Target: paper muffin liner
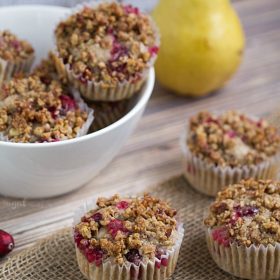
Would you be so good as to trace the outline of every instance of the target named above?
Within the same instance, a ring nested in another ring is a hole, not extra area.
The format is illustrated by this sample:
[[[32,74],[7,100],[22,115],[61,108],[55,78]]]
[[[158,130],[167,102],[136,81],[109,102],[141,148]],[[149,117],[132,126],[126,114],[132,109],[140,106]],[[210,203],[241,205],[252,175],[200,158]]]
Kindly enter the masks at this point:
[[[250,247],[242,246],[233,243],[228,247],[223,246],[213,239],[212,234],[212,230],[208,228],[206,231],[206,239],[208,248],[211,255],[216,264],[223,270],[237,277],[248,279],[257,280],[263,280],[280,279],[280,244],[276,242],[276,245],[268,245],[266,246],[262,245],[258,246],[252,245]]]
[[[159,259],[155,258],[152,260],[142,261],[139,266],[126,262],[122,265],[117,264],[112,260],[110,258],[104,261],[100,266],[90,263],[75,244],[77,261],[81,272],[88,280],[160,280],[164,280],[171,276],[175,270],[179,255],[180,250],[184,235],[184,231],[183,224],[180,223],[178,226],[175,245],[173,247],[166,251],[166,254],[161,256],[161,259],[168,259],[167,266],[162,265]],[[73,227],[80,222],[82,216],[93,208],[92,205],[96,204],[88,201],[81,206],[74,214],[73,223]]]
[[[207,161],[193,154],[189,149],[187,143],[187,136],[188,130],[186,130],[180,139],[180,143],[183,154],[183,174],[193,188],[200,192],[209,196],[214,196],[224,187],[228,185],[237,183],[244,179],[252,178],[257,179],[277,179],[278,176],[280,157],[279,153],[256,165],[246,165],[238,167],[221,167]]]
[[[80,93],[83,97],[90,101],[118,101],[130,98],[138,92],[139,92],[146,80],[147,80],[150,68],[154,65],[157,58],[157,54],[154,54],[146,65],[142,72],[137,73],[137,81],[135,78],[131,78],[130,80],[119,82],[113,85],[108,85],[103,83],[102,81],[98,82],[90,81],[82,82],[80,79],[80,74],[75,74],[71,68],[69,64],[64,64],[63,60],[60,56],[57,48],[54,52],[56,57],[55,61],[55,65],[58,72],[66,78]],[[72,13],[67,15],[63,20],[67,19],[71,14],[75,13],[81,11],[85,7],[90,7],[94,8],[104,2],[100,1],[95,1],[84,4],[80,4],[72,10]],[[149,18],[151,25],[154,30],[155,36],[155,46],[160,46],[160,34],[158,29],[156,25],[150,15],[144,14]],[[105,3],[119,2],[113,0],[105,1]],[[56,43],[56,39],[54,38],[54,39]]]
[[[0,86],[1,86],[3,82],[8,81],[16,75],[16,74],[21,73],[28,73],[30,70],[34,61],[35,57],[36,56],[32,55],[25,60],[14,62],[5,60],[1,58],[0,59]]]
[[[93,123],[94,117],[94,110],[88,107],[88,106],[82,99],[77,91],[71,91],[72,96],[76,102],[80,110],[85,112],[88,114],[88,118],[80,129],[75,138],[83,136],[87,134],[90,128]],[[5,132],[0,132],[0,141],[9,142],[11,142],[5,134]],[[64,139],[62,140],[66,140],[68,139]]]
[[[112,124],[122,118],[127,112],[129,108],[129,104],[127,100],[123,100],[123,101],[116,102],[107,104],[108,108],[99,108],[97,103],[96,107],[95,108],[95,104],[88,104],[88,106],[94,109],[94,121],[91,126],[90,128],[90,132],[94,132],[102,129]]]

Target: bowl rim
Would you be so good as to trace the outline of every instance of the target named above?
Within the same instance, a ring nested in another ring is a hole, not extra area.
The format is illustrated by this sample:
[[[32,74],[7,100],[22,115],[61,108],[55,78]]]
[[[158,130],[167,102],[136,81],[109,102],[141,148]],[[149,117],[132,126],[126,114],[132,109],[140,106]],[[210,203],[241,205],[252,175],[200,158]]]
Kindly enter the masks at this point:
[[[133,108],[124,116],[120,119],[114,123],[100,130],[86,135],[71,139],[67,140],[63,140],[58,142],[36,143],[19,143],[0,141],[0,147],[26,148],[51,148],[63,145],[69,145],[80,142],[86,141],[93,138],[103,135],[110,131],[115,129],[125,123],[135,115],[143,108],[144,108],[149,99],[152,94],[155,82],[155,71],[153,66],[149,71],[147,79],[145,83],[140,92],[142,92],[142,95],[137,102]],[[17,5],[15,6],[6,6],[0,8],[0,12],[6,11],[25,10],[30,11],[30,9],[35,10],[61,10],[68,11],[72,9],[58,6],[44,5]]]

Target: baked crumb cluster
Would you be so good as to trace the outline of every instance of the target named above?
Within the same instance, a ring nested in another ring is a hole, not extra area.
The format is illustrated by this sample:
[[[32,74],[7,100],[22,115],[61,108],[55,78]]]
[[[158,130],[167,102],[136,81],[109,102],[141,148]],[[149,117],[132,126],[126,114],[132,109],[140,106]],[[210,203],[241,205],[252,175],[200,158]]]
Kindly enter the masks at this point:
[[[42,60],[38,66],[33,70],[32,75],[36,76],[40,78],[41,82],[47,85],[51,85],[52,82],[55,81],[60,84],[60,86],[66,89],[68,87],[66,77],[62,75],[59,74],[55,66],[55,55],[51,52],[50,51],[47,58]]]
[[[77,246],[90,263],[94,263],[98,266],[106,259],[111,258],[115,263],[122,264],[126,262],[138,265],[143,261],[144,262],[149,259],[156,258],[155,267],[167,266],[168,260],[166,256],[166,250],[174,245],[176,237],[177,231],[176,211],[166,203],[147,194],[139,198],[129,198],[121,199],[117,194],[110,199],[100,198],[97,202],[97,209],[88,212],[75,227],[75,242]]]
[[[270,126],[265,120],[253,120],[243,114],[233,111],[229,111],[217,116],[208,112],[202,112],[191,118],[189,126],[189,135],[187,140],[187,144],[191,152],[204,159],[219,166],[230,166],[232,167],[246,165],[257,164],[276,154],[279,150],[280,144],[280,138],[275,127]]]
[[[34,54],[34,50],[30,44],[26,41],[18,39],[17,36],[6,30],[4,31],[0,31],[0,58],[1,58],[8,61],[19,61],[24,60],[28,58]]]
[[[236,243],[240,245],[250,246],[252,244],[257,245],[264,244],[262,245],[274,244],[280,241],[280,182],[276,182],[269,180],[262,180],[256,181],[251,179],[241,181],[239,184],[231,185],[222,191],[218,193],[217,198],[210,208],[210,213],[204,222],[206,226],[212,229],[212,235],[215,240],[224,246],[228,246],[232,243]]]
[[[54,81],[47,85],[41,82],[40,78],[33,76],[28,78],[18,79],[14,79],[8,83],[3,85],[0,91],[0,133],[11,142],[28,142],[32,143],[41,142],[54,142],[66,139],[70,139],[75,137],[87,119],[88,114],[80,110],[74,99],[66,91],[65,93],[58,82]]]
[[[114,3],[104,3],[95,8],[87,7],[59,24],[56,30],[56,36],[58,52],[65,64],[69,64],[74,73],[78,75],[81,82],[86,84],[88,81],[101,82],[105,85],[111,86],[119,82],[127,81],[134,82],[139,81],[142,70],[146,68],[151,58],[157,54],[158,50],[156,43],[156,37],[154,28],[149,17],[141,13],[138,9],[131,6]]]

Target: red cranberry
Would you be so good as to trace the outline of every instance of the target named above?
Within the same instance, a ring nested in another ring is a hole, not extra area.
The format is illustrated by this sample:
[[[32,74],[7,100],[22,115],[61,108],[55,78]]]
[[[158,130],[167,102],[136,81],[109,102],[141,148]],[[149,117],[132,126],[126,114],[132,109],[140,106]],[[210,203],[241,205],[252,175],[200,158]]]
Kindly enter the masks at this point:
[[[93,215],[92,217],[95,222],[99,223],[103,218],[102,214],[98,212],[94,214]]]
[[[155,263],[155,267],[158,269],[162,268],[161,267],[161,262],[160,261],[156,261]]]
[[[56,107],[52,106],[48,108],[48,110],[51,114],[54,120],[55,119],[56,119],[59,114],[59,112]]]
[[[108,231],[112,236],[114,238],[115,238],[119,230],[120,231],[125,233],[128,232],[126,228],[124,226],[123,221],[116,219],[112,220],[111,220],[107,227]]]
[[[236,206],[234,208],[236,215],[237,216],[243,218],[241,217],[253,216],[257,214],[259,210],[257,207],[253,206],[245,206],[241,207],[240,205]]]
[[[96,266],[100,266],[102,263],[103,256],[104,252],[99,248],[88,248],[86,249],[85,250],[85,255],[89,263],[95,263]]]
[[[61,95],[60,98],[62,104],[62,108],[61,112],[62,114],[66,114],[68,111],[72,111],[76,109],[76,103],[74,99],[69,96],[65,95]]]
[[[159,51],[159,47],[158,46],[154,46],[149,48],[149,52],[153,57],[153,55],[157,55]]]
[[[84,84],[87,84],[88,80],[87,78],[82,75],[79,77],[79,81]]]
[[[125,255],[126,258],[129,262],[133,263],[138,266],[142,260],[142,257],[139,252],[138,249],[132,249]]]
[[[15,244],[14,241],[13,236],[8,233],[2,230],[0,230],[0,257],[4,257],[5,256],[10,252],[13,250]]]
[[[19,41],[17,40],[13,40],[12,42],[11,40],[11,45],[15,50],[20,51],[21,49],[21,45]]]
[[[41,76],[43,77],[40,77],[41,82],[47,85],[50,85],[51,83],[51,79],[50,78],[46,76]]]
[[[83,240],[80,240],[79,244],[77,245],[80,250],[84,250],[85,249],[90,245],[89,240],[85,239],[81,239]]]
[[[235,131],[231,130],[227,132],[227,136],[230,138],[235,138],[237,135]]]
[[[155,255],[156,258],[160,260],[163,254],[164,255],[166,252],[162,249],[157,249]]]
[[[116,205],[118,209],[123,210],[127,209],[129,207],[129,203],[126,201],[120,201],[120,202],[116,204],[118,205]]]
[[[74,234],[74,240],[77,245],[79,245],[81,241],[83,238],[83,237],[79,232],[75,231]]]
[[[167,267],[168,265],[168,259],[167,258],[163,258],[162,260],[161,258],[161,265]]]
[[[230,243],[229,235],[228,231],[226,227],[220,227],[222,228],[217,228],[213,230],[212,235],[213,239],[219,243],[219,244],[224,246],[227,247],[231,244]]]
[[[133,5],[128,5],[124,6],[124,9],[127,14],[131,14],[129,13],[139,15],[139,9],[136,7],[131,6]]]

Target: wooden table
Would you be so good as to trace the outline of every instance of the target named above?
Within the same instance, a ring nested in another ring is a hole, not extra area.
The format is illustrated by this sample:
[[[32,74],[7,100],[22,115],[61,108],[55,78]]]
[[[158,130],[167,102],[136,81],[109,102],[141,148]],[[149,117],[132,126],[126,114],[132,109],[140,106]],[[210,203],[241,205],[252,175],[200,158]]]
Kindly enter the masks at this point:
[[[176,96],[156,85],[153,96],[150,101],[147,109],[135,132],[112,163],[97,177],[90,183],[77,191],[57,198],[42,200],[18,200],[0,197],[0,228],[13,234],[16,241],[16,247],[11,256],[39,239],[61,228],[71,225],[73,211],[85,198],[119,192],[126,192],[132,189],[136,192],[140,191],[150,185],[181,173],[181,154],[178,142],[178,138],[184,127],[189,116],[201,110],[210,109],[241,109],[250,113],[263,115],[280,105],[280,0],[240,0],[233,3],[240,15],[247,35],[247,44],[244,61],[238,73],[225,88],[207,97],[198,99],[183,98]]]

